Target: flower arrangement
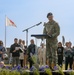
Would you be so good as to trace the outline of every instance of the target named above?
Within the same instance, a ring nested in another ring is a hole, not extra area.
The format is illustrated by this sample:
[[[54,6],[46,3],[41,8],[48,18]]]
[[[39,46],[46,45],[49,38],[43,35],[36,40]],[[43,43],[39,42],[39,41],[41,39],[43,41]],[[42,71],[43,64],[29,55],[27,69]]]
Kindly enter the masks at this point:
[[[40,75],[40,72],[44,72],[48,75],[52,75],[52,71],[49,67],[48,65],[39,67],[39,69],[35,67],[38,65],[33,65],[29,70],[27,67],[21,68],[20,66],[16,66],[13,68],[12,68],[9,66],[3,66],[5,67],[1,66],[0,71],[0,75],[30,75],[30,72],[34,73],[32,74],[35,75]],[[61,75],[66,75],[62,72],[64,71],[58,66],[56,66],[52,69],[55,69],[53,70],[57,72]],[[69,75],[74,75],[74,71],[70,70],[70,71]]]

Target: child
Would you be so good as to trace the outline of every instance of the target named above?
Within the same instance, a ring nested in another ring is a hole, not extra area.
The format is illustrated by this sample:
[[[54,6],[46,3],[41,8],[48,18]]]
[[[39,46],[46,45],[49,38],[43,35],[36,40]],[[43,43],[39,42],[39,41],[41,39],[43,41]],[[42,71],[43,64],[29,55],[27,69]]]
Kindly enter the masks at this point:
[[[69,69],[68,68],[68,63],[70,65],[70,69],[72,69],[73,59],[73,52],[71,46],[71,42],[69,42],[68,41],[67,46],[65,50],[65,70]]]
[[[40,65],[46,65],[46,49],[44,47],[44,43],[42,43],[40,48],[38,50],[38,54]]]
[[[62,47],[62,43],[60,42],[59,41],[57,50],[58,60],[58,64],[61,68],[62,67],[63,57],[63,52],[64,48]]]

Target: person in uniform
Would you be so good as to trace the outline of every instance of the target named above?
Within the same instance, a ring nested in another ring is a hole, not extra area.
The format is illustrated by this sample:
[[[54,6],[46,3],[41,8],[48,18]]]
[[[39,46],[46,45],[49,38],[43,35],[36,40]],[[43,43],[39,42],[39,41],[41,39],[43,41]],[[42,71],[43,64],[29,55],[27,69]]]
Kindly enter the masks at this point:
[[[46,41],[46,57],[48,65],[52,68],[53,67],[56,65],[56,57],[57,45],[58,41],[57,40],[58,35],[59,37],[60,32],[60,28],[57,22],[53,20],[53,14],[51,12],[47,14],[47,17],[49,21],[46,23],[44,23],[44,27],[43,34],[45,34],[51,36],[47,38]]]

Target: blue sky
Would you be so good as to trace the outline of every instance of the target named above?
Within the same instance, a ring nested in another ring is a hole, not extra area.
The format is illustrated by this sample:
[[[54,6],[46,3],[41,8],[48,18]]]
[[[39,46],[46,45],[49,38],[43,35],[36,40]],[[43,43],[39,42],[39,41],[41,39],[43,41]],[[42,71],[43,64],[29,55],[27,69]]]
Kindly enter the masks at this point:
[[[58,38],[59,42],[60,41],[62,40],[62,36],[65,36],[66,41],[71,41],[73,44],[74,46],[74,33],[73,35],[74,27],[74,1],[72,0],[0,0],[0,40],[3,40],[4,43],[5,36],[4,38],[5,32],[4,28],[5,26],[5,15],[9,16],[7,17],[9,18],[13,21],[14,21],[17,26],[17,28],[9,26],[5,28],[7,28],[7,39],[6,39],[7,41],[6,46],[9,47],[10,47],[10,45],[15,41],[13,41],[16,36],[19,40],[20,39],[26,40],[26,36],[25,32],[22,32],[22,30],[23,30],[40,22],[42,22],[42,24],[40,26],[36,27],[33,28],[29,30],[29,35],[28,33],[29,37],[29,40],[33,38],[31,37],[30,36],[32,34],[42,34],[43,30],[43,23],[48,21],[48,18],[47,20],[46,16],[48,12],[52,12],[54,15],[54,20],[55,20],[59,23],[61,30],[60,36]]]

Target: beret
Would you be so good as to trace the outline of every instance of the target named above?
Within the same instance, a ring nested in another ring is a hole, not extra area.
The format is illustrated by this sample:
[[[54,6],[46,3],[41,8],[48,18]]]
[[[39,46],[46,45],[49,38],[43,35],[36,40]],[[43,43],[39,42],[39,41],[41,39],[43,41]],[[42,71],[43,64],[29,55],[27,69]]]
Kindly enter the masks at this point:
[[[47,15],[47,19],[48,17],[53,15],[50,11]]]

